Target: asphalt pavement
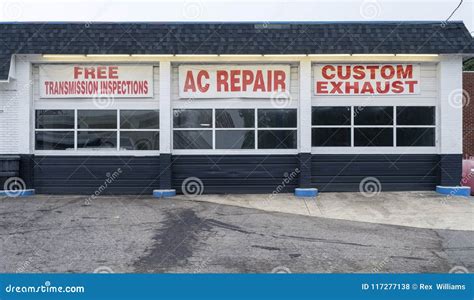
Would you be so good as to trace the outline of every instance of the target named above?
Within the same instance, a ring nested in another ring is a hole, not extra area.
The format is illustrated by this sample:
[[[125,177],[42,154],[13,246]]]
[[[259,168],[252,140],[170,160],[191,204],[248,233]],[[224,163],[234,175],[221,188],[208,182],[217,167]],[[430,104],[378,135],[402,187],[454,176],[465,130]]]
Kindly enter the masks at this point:
[[[89,272],[190,273],[309,273],[320,272],[324,273],[355,272],[371,273],[398,272],[448,272],[454,268],[470,271],[474,270],[474,231],[431,229],[343,220],[265,211],[214,203],[145,197],[99,197],[88,206],[83,196],[49,196],[43,195],[25,198],[0,198],[0,272]]]

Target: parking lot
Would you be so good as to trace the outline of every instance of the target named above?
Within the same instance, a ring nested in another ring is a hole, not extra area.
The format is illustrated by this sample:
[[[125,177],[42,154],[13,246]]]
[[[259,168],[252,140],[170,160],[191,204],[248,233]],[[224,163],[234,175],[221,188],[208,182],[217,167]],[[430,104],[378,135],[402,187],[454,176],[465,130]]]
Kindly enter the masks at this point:
[[[170,272],[210,273],[217,272],[234,273],[239,272],[249,273],[363,272],[448,272],[452,270],[474,270],[474,232],[470,230],[457,230],[396,225],[377,222],[363,222],[348,218],[335,218],[326,204],[326,216],[315,216],[266,210],[206,201],[201,198],[197,201],[180,196],[170,199],[159,199],[148,197],[99,197],[87,206],[85,196],[51,196],[42,195],[26,198],[0,198],[0,272],[151,272],[155,273]],[[346,194],[345,204],[350,212],[350,194]],[[464,205],[468,213],[472,203],[469,199]],[[291,195],[287,201],[296,201]]]

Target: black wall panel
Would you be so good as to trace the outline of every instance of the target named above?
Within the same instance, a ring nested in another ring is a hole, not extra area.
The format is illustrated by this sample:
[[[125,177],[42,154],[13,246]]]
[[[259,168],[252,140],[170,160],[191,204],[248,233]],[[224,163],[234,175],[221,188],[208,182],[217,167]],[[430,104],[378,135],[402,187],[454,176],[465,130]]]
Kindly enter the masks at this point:
[[[358,191],[360,182],[367,177],[375,177],[380,181],[382,191],[427,190],[433,190],[440,181],[439,155],[422,155],[413,154],[409,155],[312,155],[312,173],[311,182],[312,186],[317,188],[321,191]]]
[[[457,186],[460,184],[462,175],[462,154],[441,154],[440,157],[440,172],[441,178],[439,184],[445,186]]]
[[[298,155],[228,155],[224,156],[216,155],[185,155],[181,156],[172,156],[172,186],[178,193],[182,193],[182,184],[185,179],[191,177],[196,177],[200,179],[203,185],[203,194],[220,193],[271,193],[277,189],[283,192],[293,192],[298,184],[298,173],[296,170],[299,166],[299,162]],[[288,183],[284,182],[285,178],[291,178]],[[291,176],[293,171],[297,175]]]
[[[34,177],[34,183],[37,194],[77,194],[90,195],[100,191],[100,195],[116,195],[120,194],[143,195],[151,195],[153,190],[159,188],[160,174],[160,165],[159,156],[153,157],[108,156],[35,156]],[[120,174],[119,167],[122,172]]]

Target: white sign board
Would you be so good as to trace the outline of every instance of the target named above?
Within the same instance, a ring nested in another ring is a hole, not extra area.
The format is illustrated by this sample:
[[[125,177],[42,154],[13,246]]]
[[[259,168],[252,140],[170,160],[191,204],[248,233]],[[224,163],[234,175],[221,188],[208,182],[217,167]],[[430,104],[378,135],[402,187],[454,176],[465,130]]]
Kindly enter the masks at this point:
[[[289,98],[290,80],[290,65],[179,65],[179,94],[180,98],[274,98]]]
[[[395,95],[420,94],[420,68],[419,64],[318,64],[313,66],[314,80],[313,88],[315,95]]]
[[[153,66],[147,65],[103,65],[59,64],[59,65],[52,64],[48,65],[40,65],[39,70],[40,98],[83,98],[101,96],[113,97],[120,98],[153,97]]]

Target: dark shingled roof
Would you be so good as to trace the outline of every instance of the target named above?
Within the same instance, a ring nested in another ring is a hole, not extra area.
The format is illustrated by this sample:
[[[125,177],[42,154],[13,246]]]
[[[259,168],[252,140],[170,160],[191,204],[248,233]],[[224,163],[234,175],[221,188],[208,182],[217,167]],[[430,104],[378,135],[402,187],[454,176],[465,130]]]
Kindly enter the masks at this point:
[[[474,43],[472,37],[462,22],[344,22],[340,23],[220,23],[33,23],[20,23],[0,24],[0,79],[8,79],[11,54],[171,54],[323,54],[346,53],[418,53],[422,54],[437,53],[451,53],[470,54],[474,53]]]

